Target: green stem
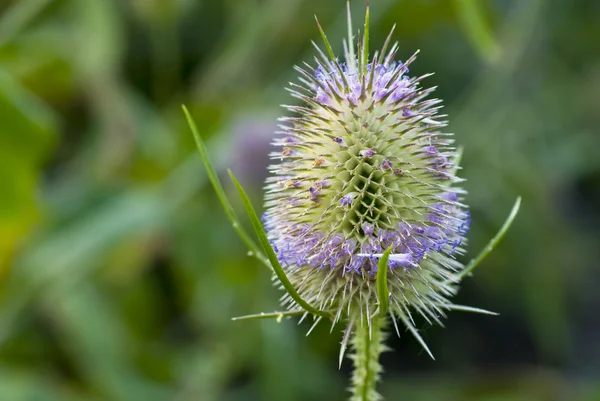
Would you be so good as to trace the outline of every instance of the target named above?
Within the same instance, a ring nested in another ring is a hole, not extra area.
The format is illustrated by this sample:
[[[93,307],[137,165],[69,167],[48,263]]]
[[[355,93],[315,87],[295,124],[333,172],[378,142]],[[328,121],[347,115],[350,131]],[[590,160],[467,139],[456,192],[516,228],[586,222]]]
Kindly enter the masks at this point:
[[[376,391],[376,384],[379,379],[382,369],[379,363],[379,356],[384,349],[383,341],[384,339],[383,329],[385,324],[385,319],[377,316],[373,318],[369,327],[366,321],[362,324],[358,324],[354,333],[352,341],[354,353],[351,357],[354,363],[354,370],[352,378],[352,385],[351,389],[352,395],[350,401],[374,401],[382,399]]]

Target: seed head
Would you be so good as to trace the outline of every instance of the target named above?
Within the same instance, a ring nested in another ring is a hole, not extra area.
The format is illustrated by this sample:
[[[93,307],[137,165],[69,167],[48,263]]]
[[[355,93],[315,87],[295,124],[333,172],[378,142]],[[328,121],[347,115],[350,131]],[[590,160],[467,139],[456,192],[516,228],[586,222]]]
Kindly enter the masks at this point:
[[[415,78],[409,75],[409,66],[416,59],[416,54],[404,62],[394,61],[397,45],[386,51],[389,36],[383,49],[368,60],[365,43],[357,45],[356,53],[345,43],[345,61],[339,61],[320,52],[315,65],[295,68],[301,75],[297,83],[290,83],[289,92],[303,104],[284,107],[295,116],[284,117],[270,157],[277,162],[270,167],[271,176],[267,179],[264,223],[268,236],[286,273],[302,297],[322,310],[334,310],[336,320],[370,319],[377,308],[375,281],[378,261],[386,249],[393,248],[388,264],[388,280],[391,316],[406,322],[412,310],[438,322],[439,317],[450,304],[445,298],[454,294],[456,288],[447,281],[451,274],[464,268],[454,257],[462,253],[469,224],[468,210],[462,202],[465,192],[457,184],[463,181],[456,176],[457,153],[450,135],[442,130],[446,123],[438,113],[441,101],[427,98],[433,89],[423,89],[420,85],[425,76]],[[296,305],[291,298],[284,295],[283,304],[291,309]]]

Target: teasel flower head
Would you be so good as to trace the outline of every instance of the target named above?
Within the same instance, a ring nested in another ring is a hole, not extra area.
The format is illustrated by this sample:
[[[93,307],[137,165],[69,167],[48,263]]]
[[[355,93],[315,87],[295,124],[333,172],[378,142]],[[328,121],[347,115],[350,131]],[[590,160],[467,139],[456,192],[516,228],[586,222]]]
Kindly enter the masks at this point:
[[[352,345],[354,370],[351,382],[351,401],[373,401],[381,399],[375,390],[380,373],[379,354],[386,349],[384,342],[389,316],[399,336],[399,320],[432,356],[415,326],[412,315],[416,312],[428,322],[441,324],[447,310],[456,310],[493,314],[485,310],[455,304],[450,301],[462,279],[484,260],[504,236],[519,210],[519,197],[505,223],[484,249],[465,266],[456,257],[464,252],[470,220],[461,178],[457,176],[460,153],[453,145],[452,135],[446,131],[445,115],[440,114],[440,101],[429,97],[434,88],[422,88],[422,82],[428,75],[417,77],[410,75],[409,67],[415,60],[416,54],[404,62],[395,60],[397,45],[389,47],[391,32],[380,51],[369,54],[369,9],[368,4],[363,34],[354,48],[348,1],[348,41],[344,43],[344,57],[339,61],[319,24],[327,55],[315,45],[318,55],[314,63],[295,68],[300,74],[298,81],[290,84],[289,91],[302,104],[285,106],[292,115],[282,118],[266,186],[265,212],[261,222],[242,186],[230,170],[230,176],[241,198],[260,245],[256,244],[241,225],[210,162],[206,147],[188,111],[184,109],[210,180],[230,221],[251,255],[271,270],[284,291],[282,302],[288,311],[241,316],[233,319],[278,318],[300,315],[314,317],[313,329],[323,318],[346,324],[340,352],[340,365],[348,344]]]
[[[300,76],[297,82],[290,84],[289,91],[301,104],[284,106],[291,115],[282,118],[266,186],[264,225],[268,237],[284,270],[302,298],[322,310],[332,311],[335,321],[370,322],[378,307],[376,280],[379,260],[387,249],[391,249],[388,264],[389,313],[395,325],[399,319],[415,333],[410,314],[417,312],[430,322],[437,322],[452,305],[448,299],[457,291],[450,278],[465,267],[455,258],[464,252],[470,219],[457,169],[458,153],[450,133],[446,132],[446,116],[439,113],[442,101],[429,97],[435,88],[423,88],[423,80],[430,75],[413,76],[409,69],[416,58],[416,54],[404,62],[396,60],[397,44],[390,46],[391,32],[381,50],[369,54],[368,21],[355,49],[351,39],[344,41],[344,59],[337,59],[321,28],[328,56],[318,48],[314,63],[296,67]],[[290,309],[296,308],[294,299],[284,295],[283,304]]]

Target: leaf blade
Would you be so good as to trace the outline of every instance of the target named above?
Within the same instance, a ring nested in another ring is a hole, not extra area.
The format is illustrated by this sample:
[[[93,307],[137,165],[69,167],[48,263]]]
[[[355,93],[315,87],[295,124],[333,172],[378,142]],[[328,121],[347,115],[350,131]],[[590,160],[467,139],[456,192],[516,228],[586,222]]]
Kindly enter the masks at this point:
[[[363,37],[362,56],[361,54],[362,62],[362,67],[363,69],[362,74],[366,74],[369,54],[369,44],[370,36],[369,38],[370,30],[370,8],[368,2],[367,3],[364,27]],[[374,66],[371,67],[374,68]]]
[[[245,231],[240,223],[234,210],[226,195],[222,185],[208,155],[208,151],[205,144],[200,135],[197,127],[186,106],[182,104],[182,108],[187,120],[189,126],[192,132],[202,161],[212,186],[229,220],[239,237],[250,250],[255,257],[265,265],[271,269],[271,266],[269,262],[260,250],[258,246]]]
[[[384,318],[387,314],[389,309],[389,294],[387,280],[388,264],[389,256],[392,250],[392,247],[389,247],[383,254],[380,259],[378,263],[378,268],[376,282],[377,291],[380,311],[379,310],[379,315]]]
[[[486,16],[481,2],[474,0],[455,0],[454,4],[463,31],[476,53],[485,61],[491,64],[498,62],[502,54],[502,49],[494,35],[492,27]]]
[[[328,54],[332,61],[336,61],[336,58],[331,45],[327,37],[325,32],[322,27],[317,17],[315,15],[315,18],[319,32],[325,45]]]
[[[463,279],[467,275],[471,273],[489,254],[498,244],[502,239],[512,224],[519,210],[521,201],[521,197],[518,197],[509,215],[502,226],[496,234],[478,255],[477,257],[473,258],[463,270],[453,278],[448,280],[457,282]]]
[[[347,18],[348,52],[348,56],[347,65],[349,66],[350,72],[353,72],[356,62],[356,57],[354,51],[354,43],[353,36],[352,21],[350,4],[349,0],[347,2]]]
[[[260,221],[246,193],[230,169],[228,171],[231,179],[237,189],[253,227],[277,277],[290,296],[298,305],[314,315],[331,318],[330,314],[319,310],[311,305],[302,298],[291,283],[284,272],[274,251],[268,239]]]

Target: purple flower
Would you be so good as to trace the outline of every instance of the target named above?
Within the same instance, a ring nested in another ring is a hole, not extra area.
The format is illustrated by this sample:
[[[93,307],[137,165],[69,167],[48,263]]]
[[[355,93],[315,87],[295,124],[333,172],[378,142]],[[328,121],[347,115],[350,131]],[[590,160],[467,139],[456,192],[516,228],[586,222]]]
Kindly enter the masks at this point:
[[[365,235],[369,236],[373,234],[375,226],[373,224],[366,222],[361,225],[361,226]]]
[[[376,153],[375,149],[371,148],[370,149],[362,150],[358,153],[363,157],[369,158],[373,157]]]
[[[384,170],[391,170],[393,166],[392,167],[392,163],[387,159],[384,159],[381,164],[381,169]]]
[[[342,206],[349,206],[351,205],[353,200],[356,195],[355,193],[352,193],[345,195],[339,200],[339,204]]]

